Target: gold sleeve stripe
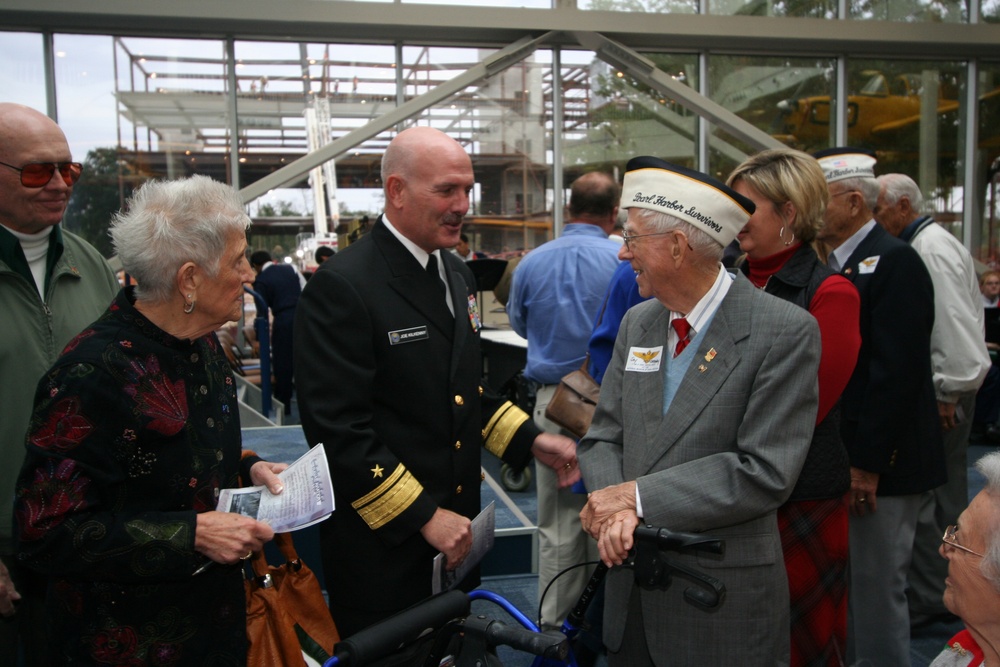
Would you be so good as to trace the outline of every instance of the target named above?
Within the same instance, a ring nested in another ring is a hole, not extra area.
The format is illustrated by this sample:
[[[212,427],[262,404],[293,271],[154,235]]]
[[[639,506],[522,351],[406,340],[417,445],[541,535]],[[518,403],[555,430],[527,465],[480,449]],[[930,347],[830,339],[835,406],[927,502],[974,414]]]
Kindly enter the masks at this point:
[[[485,448],[497,457],[502,457],[519,427],[529,418],[527,414],[508,400],[494,413],[482,433]]]
[[[423,490],[422,485],[407,471],[403,465],[399,464],[392,474],[374,490],[362,498],[352,503],[352,507],[357,510],[362,519],[374,530],[379,528],[397,517],[410,506]]]

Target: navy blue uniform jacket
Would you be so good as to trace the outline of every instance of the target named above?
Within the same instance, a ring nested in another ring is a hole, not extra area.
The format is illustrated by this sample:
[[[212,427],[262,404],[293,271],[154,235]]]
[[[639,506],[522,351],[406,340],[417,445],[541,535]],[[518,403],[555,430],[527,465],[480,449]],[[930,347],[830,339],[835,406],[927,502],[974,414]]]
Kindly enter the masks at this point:
[[[930,276],[921,258],[909,245],[892,236],[876,224],[843,266],[841,273],[855,284],[861,299],[860,324],[862,343],[856,368],[842,396],[842,435],[852,466],[880,474],[877,495],[908,495],[932,489],[946,482],[940,424],[932,380],[930,338],[934,317],[933,287]]]
[[[418,532],[439,506],[472,518],[480,511],[481,445],[515,466],[527,463],[537,430],[524,412],[482,386],[480,339],[468,313],[476,286],[471,271],[453,253],[441,252],[453,298],[454,318],[438,288],[413,256],[379,220],[370,233],[324,263],[309,281],[297,308],[295,337],[296,375],[303,429],[311,447],[324,442],[331,469],[337,507],[331,519],[321,525],[326,583],[333,603],[375,611],[398,611],[431,594],[431,561],[436,552]],[[479,584],[477,575],[464,583],[465,588]]]

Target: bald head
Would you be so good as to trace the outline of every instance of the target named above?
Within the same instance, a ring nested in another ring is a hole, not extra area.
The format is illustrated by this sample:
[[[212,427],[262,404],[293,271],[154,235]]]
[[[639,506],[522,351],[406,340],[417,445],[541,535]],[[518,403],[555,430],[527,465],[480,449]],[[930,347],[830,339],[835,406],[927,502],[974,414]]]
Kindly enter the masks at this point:
[[[29,163],[62,163],[71,161],[72,157],[65,135],[56,123],[42,113],[22,105],[10,103],[0,103],[0,162],[20,168]],[[19,170],[0,164],[0,224],[21,233],[34,234],[58,223],[62,218],[72,190],[57,171],[46,185],[40,188],[29,188],[21,185]]]
[[[381,165],[381,176],[384,188],[391,175],[399,175],[405,178],[411,173],[415,165],[431,156],[436,160],[438,155],[445,153],[460,154],[468,160],[466,153],[457,142],[446,134],[436,129],[423,126],[416,126],[403,131],[392,140],[384,153]]]
[[[471,160],[460,144],[439,130],[423,126],[406,129],[394,138],[384,153],[381,170],[385,195],[385,214],[394,227],[404,236],[427,252],[453,247],[459,242],[463,220],[469,208],[469,195],[474,184]]]

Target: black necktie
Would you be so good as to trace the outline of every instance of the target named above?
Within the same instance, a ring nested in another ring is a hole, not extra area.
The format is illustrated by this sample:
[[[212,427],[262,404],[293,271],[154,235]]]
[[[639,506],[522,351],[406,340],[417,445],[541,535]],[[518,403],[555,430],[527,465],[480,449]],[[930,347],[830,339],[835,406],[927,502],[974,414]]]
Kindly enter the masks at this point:
[[[446,290],[444,282],[441,279],[438,269],[438,264],[436,256],[430,253],[425,269],[433,281],[434,284],[442,296],[446,296]]]

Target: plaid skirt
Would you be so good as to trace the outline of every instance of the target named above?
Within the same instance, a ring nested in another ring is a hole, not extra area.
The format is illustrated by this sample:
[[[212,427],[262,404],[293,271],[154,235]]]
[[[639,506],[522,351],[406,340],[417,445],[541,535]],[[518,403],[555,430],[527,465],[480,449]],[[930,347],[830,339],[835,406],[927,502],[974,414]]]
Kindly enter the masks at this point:
[[[834,499],[789,502],[779,509],[778,518],[790,593],[791,667],[838,667],[845,664],[847,609],[848,521],[848,507],[845,495]]]

